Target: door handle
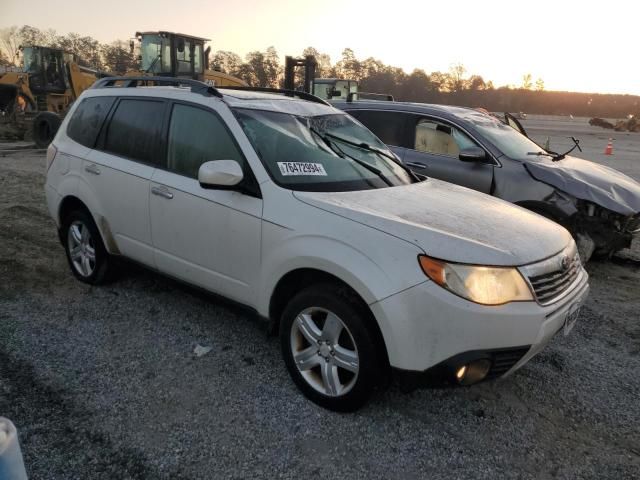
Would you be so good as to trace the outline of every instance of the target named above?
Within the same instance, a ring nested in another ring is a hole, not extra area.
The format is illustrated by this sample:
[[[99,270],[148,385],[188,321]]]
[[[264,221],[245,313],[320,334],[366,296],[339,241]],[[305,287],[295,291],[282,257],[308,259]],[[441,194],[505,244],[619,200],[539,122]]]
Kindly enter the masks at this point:
[[[428,165],[416,162],[405,162],[405,166],[406,165],[410,167],[421,169],[425,169],[428,168]]]
[[[171,199],[173,198],[173,194],[165,187],[157,187],[155,186],[151,188],[151,192],[155,195],[157,195],[167,199]]]
[[[85,166],[85,171],[92,174],[96,175],[100,175],[101,171],[100,170],[95,164],[90,164],[92,165]]]

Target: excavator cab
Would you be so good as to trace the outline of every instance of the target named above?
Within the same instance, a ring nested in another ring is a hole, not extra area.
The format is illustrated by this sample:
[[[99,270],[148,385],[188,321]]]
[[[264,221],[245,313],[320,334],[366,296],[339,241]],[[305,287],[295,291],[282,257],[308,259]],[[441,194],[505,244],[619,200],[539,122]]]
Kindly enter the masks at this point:
[[[69,54],[59,49],[35,46],[22,47],[24,71],[29,74],[29,88],[34,95],[54,93],[63,95],[70,85],[66,65]]]
[[[188,78],[203,80],[207,61],[208,52],[204,52],[204,44],[208,39],[170,32],[160,31],[158,32],[136,32],[136,38],[141,42],[141,68],[143,72],[155,75]]]

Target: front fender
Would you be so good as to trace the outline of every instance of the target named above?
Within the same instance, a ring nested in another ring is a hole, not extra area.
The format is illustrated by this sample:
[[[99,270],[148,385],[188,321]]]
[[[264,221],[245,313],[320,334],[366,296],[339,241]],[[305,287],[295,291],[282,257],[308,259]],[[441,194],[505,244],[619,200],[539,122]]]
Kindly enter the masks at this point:
[[[376,231],[369,229],[370,241],[381,246],[375,256],[367,253],[344,241],[317,233],[301,235],[271,224],[267,224],[263,227],[262,272],[258,302],[258,310],[263,316],[268,316],[270,299],[278,283],[287,273],[301,268],[315,269],[335,276],[354,289],[367,304],[373,303],[419,283],[425,280],[416,260],[419,251],[412,245]]]

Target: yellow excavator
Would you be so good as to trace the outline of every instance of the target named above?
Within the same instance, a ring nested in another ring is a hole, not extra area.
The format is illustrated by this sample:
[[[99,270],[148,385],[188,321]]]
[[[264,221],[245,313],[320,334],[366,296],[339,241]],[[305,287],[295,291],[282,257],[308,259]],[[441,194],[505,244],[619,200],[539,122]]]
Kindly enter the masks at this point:
[[[22,55],[22,68],[6,67],[0,70],[0,130],[4,137],[20,139],[31,136],[38,147],[44,148],[50,143],[71,103],[100,76],[106,76],[98,71],[79,66],[74,55],[59,49],[37,46],[20,47]]]
[[[136,32],[136,38],[140,44],[140,71],[131,71],[126,73],[127,76],[139,76],[144,75],[188,78],[202,81],[213,86],[249,86],[243,80],[224,73],[210,70],[208,60],[211,47],[204,48],[205,44],[209,39],[178,33],[163,31],[149,31],[145,32]],[[134,51],[134,44],[132,40],[130,51]]]

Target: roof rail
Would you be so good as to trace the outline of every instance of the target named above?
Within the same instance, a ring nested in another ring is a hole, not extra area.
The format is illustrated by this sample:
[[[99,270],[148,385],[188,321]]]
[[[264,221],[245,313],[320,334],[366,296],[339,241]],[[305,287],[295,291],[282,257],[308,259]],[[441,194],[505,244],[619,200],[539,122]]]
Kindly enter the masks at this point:
[[[302,91],[265,87],[256,87],[234,86],[221,86],[217,89],[226,89],[248,91],[253,91],[271,93],[278,93],[293,97],[298,97],[301,99],[329,106],[331,106],[331,104],[324,100],[312,94]]]
[[[154,83],[159,86],[164,85],[172,85],[176,86],[185,85],[190,86],[192,92],[206,96],[215,96],[221,98],[224,96],[215,88],[203,82],[197,80],[181,78],[158,76],[115,76],[113,77],[108,77],[97,80],[92,86],[91,89],[110,88],[133,88],[137,87],[139,82],[145,83],[150,82]],[[123,85],[113,85],[117,82],[123,82]]]
[[[354,98],[360,96],[360,95],[384,97],[384,100],[392,102],[395,101],[393,95],[368,92],[350,92],[347,96],[347,102],[353,102]],[[360,98],[355,98],[358,99]]]

